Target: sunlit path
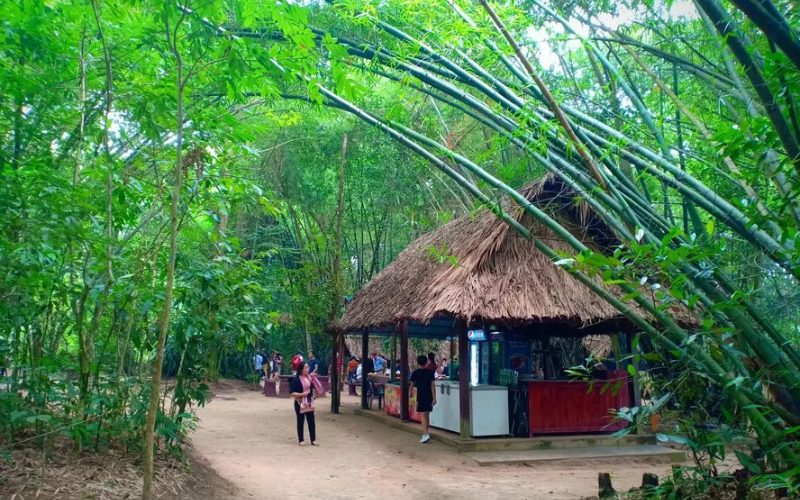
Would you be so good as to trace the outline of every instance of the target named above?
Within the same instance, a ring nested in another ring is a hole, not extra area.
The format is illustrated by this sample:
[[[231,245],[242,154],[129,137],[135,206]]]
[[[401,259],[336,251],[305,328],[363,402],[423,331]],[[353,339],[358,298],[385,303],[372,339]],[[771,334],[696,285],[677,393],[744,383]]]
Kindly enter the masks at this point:
[[[418,498],[432,495],[438,498],[497,498],[532,499],[537,498],[574,499],[597,494],[597,472],[611,472],[615,487],[622,491],[640,485],[643,472],[667,473],[669,465],[655,465],[627,460],[616,462],[590,460],[580,464],[531,466],[517,465],[481,467],[472,460],[437,442],[420,445],[416,436],[352,414],[356,399],[345,395],[342,415],[331,415],[327,409],[328,399],[319,400],[317,415],[317,431],[321,447],[298,447],[294,431],[295,416],[287,399],[267,398],[245,387],[235,388],[215,389],[217,397],[199,412],[200,426],[192,438],[196,452],[207,459],[219,474],[239,487],[241,498],[298,498],[314,495],[320,498],[373,498],[386,495],[396,498]]]

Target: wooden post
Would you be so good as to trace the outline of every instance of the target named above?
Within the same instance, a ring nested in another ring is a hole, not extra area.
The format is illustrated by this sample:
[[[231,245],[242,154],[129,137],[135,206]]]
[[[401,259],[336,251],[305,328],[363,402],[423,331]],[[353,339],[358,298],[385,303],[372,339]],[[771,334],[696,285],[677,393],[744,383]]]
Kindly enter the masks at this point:
[[[401,338],[400,341],[400,362],[401,378],[400,382],[401,386],[401,421],[409,421],[409,389],[408,382],[409,376],[408,369],[409,365],[408,352],[408,324],[407,320],[402,320],[400,327]]]
[[[397,375],[396,374],[397,368],[398,370],[397,363],[397,331],[395,330],[392,337],[392,352],[390,362],[390,380],[392,381],[396,380]]]
[[[329,374],[331,397],[331,412],[335,414],[339,414],[339,372],[338,367],[340,336],[338,333],[334,333],[332,337],[332,352],[330,368],[328,369]]]
[[[449,378],[454,378],[456,374],[453,374],[452,370],[452,366],[455,360],[455,345],[454,338],[455,337],[451,336],[449,346]]]
[[[486,336],[487,342],[486,346],[488,349],[488,355],[487,353],[488,361],[488,368],[487,379],[485,383],[491,385],[493,382],[492,378],[493,368],[493,359],[492,340],[491,335],[488,329],[485,329]]]
[[[543,380],[549,380],[549,372],[551,368],[550,357],[550,339],[549,335],[545,335],[541,340],[542,344],[542,358]]]
[[[343,332],[338,338],[338,356],[337,360],[340,364],[339,373],[339,384],[338,389],[339,393],[339,397],[338,401],[341,402],[341,392],[343,388],[344,383],[347,379],[347,365],[344,364],[345,354],[345,336]]]
[[[469,378],[470,365],[469,356],[469,342],[467,336],[467,324],[460,320],[457,324],[458,335],[459,369],[458,377],[459,381],[459,398],[460,420],[460,435],[462,439],[469,439],[471,436],[471,408]]]
[[[362,409],[368,409],[367,393],[368,375],[366,372],[366,361],[368,358],[368,336],[368,330],[364,329],[362,332],[362,353],[361,364],[362,368],[361,391],[361,405]]]

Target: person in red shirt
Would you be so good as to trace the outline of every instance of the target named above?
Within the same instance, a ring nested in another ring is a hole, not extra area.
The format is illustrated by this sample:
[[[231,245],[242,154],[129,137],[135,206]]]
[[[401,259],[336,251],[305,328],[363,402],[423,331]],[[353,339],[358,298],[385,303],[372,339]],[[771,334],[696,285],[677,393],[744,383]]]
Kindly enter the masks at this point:
[[[357,375],[357,371],[359,364],[360,360],[357,356],[353,356],[348,364],[348,372],[347,377],[349,388],[349,395],[357,395],[355,386]]]

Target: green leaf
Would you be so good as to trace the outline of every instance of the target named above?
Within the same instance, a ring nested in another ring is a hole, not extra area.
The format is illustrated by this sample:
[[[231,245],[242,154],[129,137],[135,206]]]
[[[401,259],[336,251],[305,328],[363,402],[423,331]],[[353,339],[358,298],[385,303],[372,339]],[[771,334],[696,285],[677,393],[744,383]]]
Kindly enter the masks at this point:
[[[684,445],[688,445],[692,442],[686,437],[677,435],[672,435],[660,433],[656,433],[656,437],[658,441],[665,442],[672,442],[678,444]]]
[[[713,218],[709,218],[709,220],[707,221],[705,226],[706,232],[709,236],[712,236],[714,232],[715,228],[715,223]]]
[[[745,467],[749,471],[754,474],[762,474],[763,472],[761,466],[754,460],[750,456],[739,450],[733,450],[738,459],[741,465]]]

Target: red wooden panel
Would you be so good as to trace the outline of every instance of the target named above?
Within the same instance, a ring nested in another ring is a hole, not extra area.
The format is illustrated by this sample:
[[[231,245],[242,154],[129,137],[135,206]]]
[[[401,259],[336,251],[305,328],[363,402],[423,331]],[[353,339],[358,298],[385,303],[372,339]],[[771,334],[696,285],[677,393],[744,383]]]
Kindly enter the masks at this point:
[[[624,428],[625,422],[613,422],[610,410],[629,406],[628,378],[625,372],[612,372],[611,380],[603,381],[595,381],[590,391],[590,382],[578,381],[539,381],[529,382],[529,421],[531,434],[598,432],[611,432]],[[604,384],[610,385],[601,395]],[[618,388],[615,395],[612,388]]]

